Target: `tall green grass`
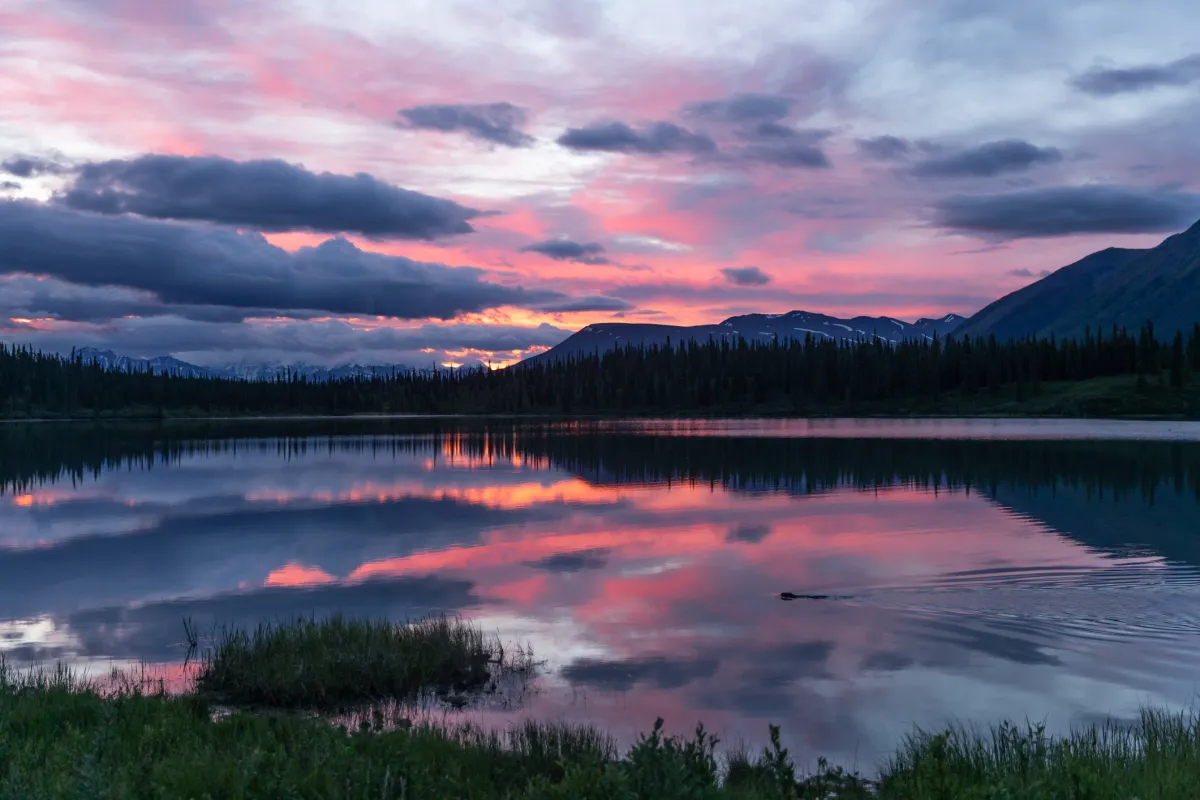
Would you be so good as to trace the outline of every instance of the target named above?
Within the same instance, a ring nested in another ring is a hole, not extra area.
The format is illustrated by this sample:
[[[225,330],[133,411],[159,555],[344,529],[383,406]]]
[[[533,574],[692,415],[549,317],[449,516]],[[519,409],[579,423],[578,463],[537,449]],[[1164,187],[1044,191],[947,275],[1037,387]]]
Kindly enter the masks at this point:
[[[590,727],[526,722],[499,733],[471,726],[418,726],[405,730],[347,730],[301,714],[236,712],[214,718],[213,709],[203,697],[145,693],[133,683],[106,696],[93,684],[61,670],[18,677],[0,673],[0,798],[28,800],[88,800],[94,798],[310,798],[314,800],[440,798],[509,799],[795,797],[798,783],[782,793],[769,786],[723,787],[714,740],[701,729],[693,740],[663,736],[660,724],[621,757],[610,737]]]
[[[738,798],[745,800],[817,799],[978,800],[998,798],[1128,800],[1180,800],[1200,796],[1200,727],[1195,717],[1147,711],[1135,725],[1091,727],[1062,738],[1049,737],[1041,727],[1003,725],[984,735],[959,728],[936,734],[913,734],[872,782],[820,762],[817,774],[801,775],[773,726],[770,745],[757,755],[739,751],[721,758],[717,740],[700,726],[691,737],[664,736],[661,721],[622,754],[606,734],[589,727],[528,722],[497,732],[472,726],[385,728],[368,724],[349,730],[303,714],[237,711],[217,717],[203,695],[172,696],[135,680],[116,684],[81,679],[62,667],[18,674],[0,665],[0,799],[53,800],[108,798],[371,799],[450,798],[552,800],[610,798],[668,800]]]
[[[1043,726],[1004,724],[985,732],[958,727],[937,733],[918,732],[907,738],[871,781],[820,760],[815,774],[802,774],[772,725],[769,746],[756,754],[740,749],[718,754],[718,741],[700,725],[691,737],[665,736],[661,721],[622,754],[610,736],[593,727],[529,721],[498,732],[471,725],[388,725],[381,715],[362,717],[358,726],[338,726],[319,716],[273,711],[216,713],[205,694],[172,695],[138,676],[88,680],[63,667],[16,672],[0,661],[0,800],[60,800],[83,798],[330,798],[452,798],[556,800],[598,798],[793,800],[997,800],[1005,797],[1026,800],[1193,800],[1200,797],[1200,717],[1147,710],[1134,723],[1090,726],[1061,737],[1048,736]]]
[[[485,688],[502,673],[529,672],[534,668],[531,653],[520,649],[506,652],[498,639],[488,639],[478,627],[457,618],[435,617],[409,623],[380,620],[350,619],[338,616],[322,619],[301,619],[259,626],[252,631],[223,629],[212,645],[200,652],[195,684],[199,693],[228,704],[276,708],[329,707],[388,698],[410,697],[423,692],[469,692]],[[198,649],[199,636],[189,624],[187,634],[193,649]]]
[[[1083,728],[1062,737],[1047,736],[1043,725],[1003,724],[983,733],[959,726],[937,734],[920,732],[908,738],[882,771],[881,795],[892,797],[937,798],[1057,798],[1095,798],[1099,800],[1200,797],[1200,719],[1193,713],[1175,715],[1161,710],[1145,710],[1134,724],[1111,723]]]

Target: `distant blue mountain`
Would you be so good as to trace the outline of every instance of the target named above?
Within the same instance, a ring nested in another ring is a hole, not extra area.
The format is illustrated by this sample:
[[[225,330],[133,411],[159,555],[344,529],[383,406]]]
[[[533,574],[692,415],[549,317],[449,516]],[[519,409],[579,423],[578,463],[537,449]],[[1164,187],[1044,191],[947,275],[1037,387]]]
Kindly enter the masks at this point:
[[[112,351],[93,348],[82,348],[75,353],[86,362],[98,364],[109,369],[132,372],[149,370],[155,373],[188,377],[236,379],[249,381],[270,380],[291,374],[305,377],[310,381],[319,382],[354,377],[388,376],[395,372],[399,373],[412,371],[410,367],[401,364],[381,365],[344,364],[331,367],[316,366],[299,362],[291,364],[273,363],[240,363],[218,368],[199,366],[171,357],[137,358],[118,354]],[[417,370],[424,373],[431,373],[433,368]]]

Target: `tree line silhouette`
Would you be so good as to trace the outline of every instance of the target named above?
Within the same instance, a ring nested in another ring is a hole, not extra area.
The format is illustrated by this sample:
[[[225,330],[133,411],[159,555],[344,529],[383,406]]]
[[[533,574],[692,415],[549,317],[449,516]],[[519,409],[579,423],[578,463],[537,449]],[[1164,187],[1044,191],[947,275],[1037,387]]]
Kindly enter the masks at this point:
[[[1046,385],[1128,375],[1146,397],[1158,388],[1184,388],[1200,370],[1200,322],[1186,339],[1180,331],[1168,342],[1161,341],[1150,322],[1136,334],[1117,328],[1106,334],[1089,332],[1080,339],[933,338],[889,344],[877,340],[846,341],[814,338],[763,341],[732,340],[687,341],[655,346],[633,346],[562,360],[539,360],[499,370],[481,368],[439,373],[408,371],[380,377],[354,377],[317,383],[293,374],[261,381],[187,377],[166,373],[117,371],[71,357],[0,345],[0,417],[117,415],[154,416],[182,415],[412,413],[612,413],[733,412],[760,409],[797,413],[843,413],[861,409],[905,409],[914,403],[934,407],[949,396],[961,400],[1004,389],[1018,402],[1038,395]]]
[[[454,460],[456,465],[480,469],[515,462],[532,471],[561,470],[597,485],[689,485],[741,491],[778,491],[805,496],[844,487],[868,490],[900,485],[931,489],[958,489],[990,495],[1005,487],[1035,492],[1071,489],[1096,498],[1153,504],[1159,495],[1178,493],[1200,502],[1200,443],[1171,441],[1033,440],[922,438],[867,438],[667,435],[638,427],[616,429],[600,421],[525,421],[396,418],[390,419],[157,422],[76,426],[0,426],[0,495],[30,491],[47,484],[87,482],[109,471],[146,471],[177,466],[182,460],[270,455],[285,460],[346,452],[378,459]]]

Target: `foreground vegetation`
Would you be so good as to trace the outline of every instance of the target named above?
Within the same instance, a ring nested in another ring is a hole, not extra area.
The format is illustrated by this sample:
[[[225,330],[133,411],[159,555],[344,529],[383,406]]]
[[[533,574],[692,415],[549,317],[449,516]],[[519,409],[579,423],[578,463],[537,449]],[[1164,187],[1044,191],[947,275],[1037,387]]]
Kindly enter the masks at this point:
[[[759,753],[719,754],[716,740],[700,727],[692,737],[666,737],[659,724],[622,754],[609,737],[593,728],[528,722],[499,733],[468,726],[446,728],[392,724],[380,717],[351,731],[311,717],[276,712],[215,714],[208,701],[199,695],[170,696],[128,684],[108,693],[62,669],[18,676],[0,665],[0,798],[28,800],[94,798],[444,798],[746,798],[888,798],[922,800],[1005,798],[1093,798],[1103,800],[1194,798],[1200,782],[1200,725],[1195,718],[1148,712],[1132,727],[1091,728],[1060,740],[1046,736],[1041,728],[1004,726],[981,736],[962,730],[912,736],[871,781],[818,762],[816,774],[802,774],[772,728],[771,745]]]
[[[412,696],[424,692],[468,692],[484,689],[502,673],[529,672],[534,668],[530,654],[518,648],[507,653],[498,640],[489,640],[477,626],[459,619],[435,617],[412,623],[336,618],[306,619],[259,625],[253,632],[226,628],[199,656],[195,687],[200,694],[234,705],[285,708],[300,707],[317,708]],[[187,635],[194,652],[199,650],[199,638],[193,626],[187,625]]]
[[[403,697],[428,688],[478,689],[491,668],[532,668],[528,654],[508,658],[468,622],[443,618],[400,624],[332,619],[264,625],[252,632],[224,631],[200,658],[195,692],[172,696],[150,682],[115,675],[104,683],[85,681],[66,670],[13,672],[0,659],[0,799],[103,798],[597,798],[829,798],[964,799],[1005,798],[1193,798],[1200,783],[1200,719],[1147,711],[1133,727],[1092,728],[1055,740],[1038,727],[1001,726],[984,736],[958,728],[934,735],[917,732],[869,779],[818,760],[814,774],[801,772],[771,725],[769,746],[760,752],[717,750],[718,740],[699,726],[691,737],[665,736],[661,719],[623,754],[609,735],[590,727],[527,721],[500,733],[469,725],[413,725],[401,705],[378,703],[353,713],[354,726],[333,724],[337,716],[289,713],[282,708],[330,707],[343,702]],[[238,705],[235,711],[213,705],[214,698]],[[199,647],[197,633],[188,627],[193,650]]]
[[[1137,334],[1120,329],[1075,340],[1013,340],[955,338],[887,343],[877,339],[852,342],[807,337],[766,343],[727,340],[644,347],[636,346],[560,361],[539,361],[494,371],[481,368],[444,373],[411,372],[317,383],[291,378],[257,382],[110,371],[84,361],[0,346],[0,418],[172,417],[176,416],[395,413],[789,414],[793,415],[928,414],[1016,414],[1200,416],[1200,391],[1192,377],[1200,371],[1200,323],[1165,344],[1149,325]]]

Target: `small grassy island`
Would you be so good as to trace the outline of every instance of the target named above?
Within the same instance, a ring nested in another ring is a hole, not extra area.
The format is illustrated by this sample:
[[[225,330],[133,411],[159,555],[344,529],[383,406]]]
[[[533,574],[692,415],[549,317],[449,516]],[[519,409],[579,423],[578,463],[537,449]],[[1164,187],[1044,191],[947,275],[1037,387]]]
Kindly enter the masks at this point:
[[[302,619],[283,624],[263,624],[250,633],[239,629],[221,631],[215,644],[201,655],[195,683],[198,694],[229,705],[265,708],[334,708],[342,705],[411,697],[424,692],[467,692],[484,690],[497,674],[516,672],[530,674],[535,666],[521,649],[507,655],[499,640],[489,641],[479,628],[461,620],[435,617],[408,624],[337,617],[320,620]],[[198,649],[198,635],[190,624],[184,626],[193,649]]]
[[[19,672],[0,663],[0,798],[364,798],[895,798],[899,799],[1002,798],[1194,798],[1200,783],[1200,723],[1196,718],[1146,711],[1135,726],[1088,728],[1061,739],[1047,736],[1041,727],[1002,725],[986,735],[955,729],[936,734],[914,733],[870,779],[818,761],[816,773],[802,774],[771,726],[771,744],[760,753],[719,751],[717,740],[701,727],[685,739],[663,735],[660,721],[624,753],[606,733],[590,727],[530,721],[498,733],[467,725],[447,727],[388,723],[380,712],[363,714],[358,726],[334,725],[326,715],[297,712],[428,692],[482,691],[504,671],[535,669],[528,652],[507,655],[468,622],[435,618],[408,625],[335,619],[265,625],[252,632],[226,631],[199,657],[193,692],[175,695],[131,681],[104,683],[82,679],[64,668]]]

